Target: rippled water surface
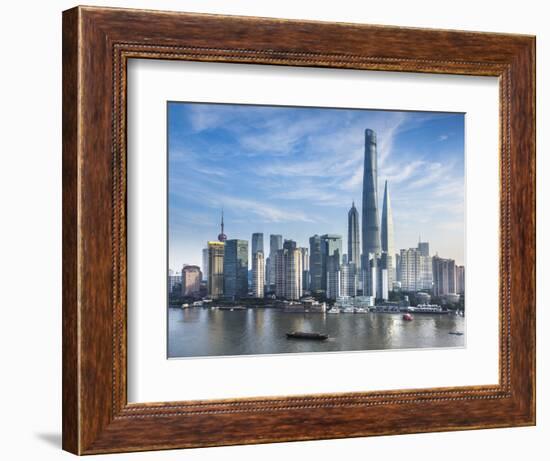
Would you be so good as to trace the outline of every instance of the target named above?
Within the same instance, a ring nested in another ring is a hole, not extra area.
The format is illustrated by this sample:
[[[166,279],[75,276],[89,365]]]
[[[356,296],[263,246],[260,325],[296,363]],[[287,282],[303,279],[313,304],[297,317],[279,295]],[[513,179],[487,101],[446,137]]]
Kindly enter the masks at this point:
[[[453,332],[464,332],[464,317],[449,315],[416,314],[412,322],[404,321],[401,314],[383,314],[379,313],[353,314],[287,313],[273,308],[251,308],[240,311],[229,311],[198,308],[182,309],[169,307],[168,357],[185,357],[316,352],[376,350],[413,348],[464,347],[464,337],[448,333]],[[329,334],[329,339],[325,341],[286,339],[286,333],[293,331],[312,331]]]

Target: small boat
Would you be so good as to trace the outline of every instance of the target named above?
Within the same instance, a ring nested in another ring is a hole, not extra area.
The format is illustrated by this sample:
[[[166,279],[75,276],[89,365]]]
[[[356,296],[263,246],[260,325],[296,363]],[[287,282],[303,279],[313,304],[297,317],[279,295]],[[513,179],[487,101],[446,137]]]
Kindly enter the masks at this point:
[[[414,320],[414,317],[409,313],[405,313],[404,315],[403,313],[402,319],[406,321],[410,321]]]
[[[462,336],[465,333],[456,331],[452,331],[448,333],[452,335]]]
[[[328,339],[328,335],[326,334],[321,333],[317,332],[311,332],[293,331],[295,332],[290,332],[286,334],[287,338],[290,339],[303,339],[320,340],[324,340]]]

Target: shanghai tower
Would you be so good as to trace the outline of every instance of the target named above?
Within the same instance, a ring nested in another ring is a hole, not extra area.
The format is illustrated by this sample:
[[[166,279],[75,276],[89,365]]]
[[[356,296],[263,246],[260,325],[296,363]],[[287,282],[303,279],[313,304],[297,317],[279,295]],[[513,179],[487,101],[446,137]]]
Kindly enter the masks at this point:
[[[378,197],[377,193],[378,189],[377,174],[377,146],[376,133],[370,129],[365,129],[365,145],[364,166],[363,183],[362,206],[362,255],[365,261],[368,261],[370,254],[380,254],[381,248],[379,217],[378,216]]]

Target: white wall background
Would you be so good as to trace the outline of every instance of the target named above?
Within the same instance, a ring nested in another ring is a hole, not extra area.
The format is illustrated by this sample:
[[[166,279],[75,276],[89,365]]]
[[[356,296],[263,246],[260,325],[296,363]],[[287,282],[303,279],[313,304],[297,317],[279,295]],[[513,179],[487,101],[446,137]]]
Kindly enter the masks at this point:
[[[60,450],[61,398],[61,11],[77,4],[70,1],[4,2],[0,19],[2,58],[0,77],[0,208],[3,218],[0,224],[0,349],[2,358],[0,388],[3,403],[0,412],[2,459],[68,459],[72,456]],[[293,443],[117,455],[117,459],[154,460],[281,459],[366,459],[452,460],[476,459],[484,455],[504,461],[525,458],[536,460],[547,459],[550,433],[550,400],[546,394],[550,388],[549,367],[545,363],[550,355],[550,340],[544,337],[548,324],[544,306],[544,260],[550,258],[550,249],[543,246],[543,234],[550,232],[550,220],[543,215],[544,204],[550,197],[550,182],[541,181],[550,166],[541,153],[549,148],[550,136],[542,129],[550,125],[550,97],[545,83],[550,79],[550,15],[545,9],[545,2],[535,0],[486,2],[463,0],[454,2],[391,0],[376,3],[353,0],[328,1],[182,0],[87,1],[87,4],[204,12],[456,29],[537,34],[538,176],[538,427]]]

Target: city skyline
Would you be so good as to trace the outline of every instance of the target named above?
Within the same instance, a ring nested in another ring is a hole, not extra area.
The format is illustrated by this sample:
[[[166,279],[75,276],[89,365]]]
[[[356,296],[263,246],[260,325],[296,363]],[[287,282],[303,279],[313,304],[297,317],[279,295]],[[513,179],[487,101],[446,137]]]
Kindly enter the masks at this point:
[[[253,233],[263,233],[266,243],[270,234],[281,234],[282,238],[296,240],[298,247],[308,247],[310,237],[316,234],[339,234],[342,238],[343,248],[348,249],[347,233],[348,213],[353,201],[362,210],[363,156],[366,127],[375,128],[378,147],[378,168],[375,206],[379,235],[385,182],[389,181],[394,228],[394,252],[416,246],[419,236],[431,243],[432,253],[453,259],[461,266],[464,262],[464,230],[463,219],[464,177],[463,114],[453,114],[310,108],[298,108],[205,104],[169,103],[169,267],[179,271],[184,264],[202,265],[202,253],[206,240],[215,240],[218,233],[221,207],[225,214],[225,232],[229,238],[251,241]],[[207,151],[209,155],[197,156],[198,151]],[[328,134],[322,131],[329,125],[332,131]],[[178,187],[183,181],[188,185],[184,189]],[[270,249],[264,248],[267,258]]]

